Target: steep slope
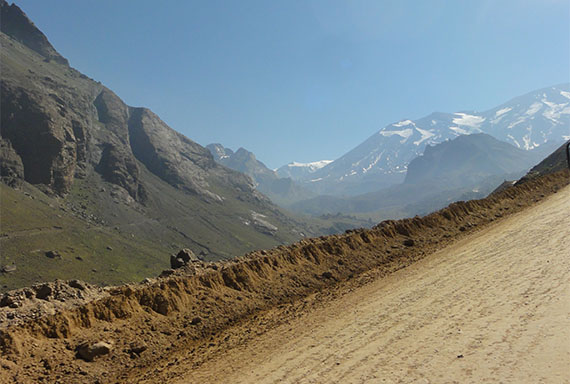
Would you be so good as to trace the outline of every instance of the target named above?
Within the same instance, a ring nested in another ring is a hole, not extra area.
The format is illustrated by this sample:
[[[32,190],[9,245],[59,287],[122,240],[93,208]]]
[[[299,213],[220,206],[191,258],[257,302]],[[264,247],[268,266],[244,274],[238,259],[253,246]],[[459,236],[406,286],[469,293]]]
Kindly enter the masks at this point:
[[[326,192],[331,194],[340,195],[346,194],[353,195],[372,191],[402,182],[409,162],[421,154],[427,145],[433,145],[462,135],[476,133],[486,133],[501,141],[505,141],[525,150],[539,151],[544,157],[564,140],[570,139],[570,83],[541,89],[513,99],[499,106],[484,112],[435,113],[417,120],[406,119],[385,127],[348,153],[314,173],[310,179],[317,181],[306,182],[305,186],[318,193]]]
[[[269,169],[261,161],[257,160],[253,153],[243,148],[239,148],[236,152],[224,147],[220,144],[210,144],[205,148],[208,148],[217,162],[231,169],[244,173],[252,178],[257,189],[268,197],[275,203],[283,207],[287,207],[296,202],[310,198],[315,195],[300,186],[289,177],[281,177],[274,171]]]
[[[265,248],[292,241],[301,237],[301,232],[310,233],[303,225],[287,216],[256,190],[251,180],[246,176],[216,163],[208,150],[173,130],[148,109],[129,107],[112,91],[68,66],[66,61],[60,60],[46,38],[16,6],[1,2],[2,16],[10,21],[3,24],[0,35],[1,51],[1,115],[0,160],[3,182],[12,186],[32,185],[45,193],[51,204],[68,210],[87,225],[114,229],[131,238],[144,238],[159,248],[164,262],[160,268],[167,267],[169,254],[180,248],[190,248],[206,259],[231,258],[257,248]],[[24,258],[31,253],[26,236],[20,236],[20,253],[2,252],[0,264],[9,264],[14,258]],[[46,263],[45,276],[53,276],[54,270],[63,278],[69,271]],[[133,248],[132,265],[147,270]],[[12,200],[2,202],[2,212],[11,208]],[[26,222],[28,218],[23,216],[14,218]],[[160,272],[159,267],[155,265],[151,271]],[[41,279],[41,273],[33,279]]]
[[[538,161],[538,153],[521,150],[507,143],[499,141],[486,134],[474,134],[472,135],[462,135],[452,140],[432,146],[427,146],[424,154],[410,162],[405,180],[403,183],[363,195],[342,198],[333,196],[319,197],[295,204],[292,208],[296,211],[305,211],[314,215],[329,214],[339,212],[347,214],[366,213],[377,219],[385,217],[395,218],[425,214],[442,207],[454,201],[484,197],[505,179],[519,178],[534,164]]]

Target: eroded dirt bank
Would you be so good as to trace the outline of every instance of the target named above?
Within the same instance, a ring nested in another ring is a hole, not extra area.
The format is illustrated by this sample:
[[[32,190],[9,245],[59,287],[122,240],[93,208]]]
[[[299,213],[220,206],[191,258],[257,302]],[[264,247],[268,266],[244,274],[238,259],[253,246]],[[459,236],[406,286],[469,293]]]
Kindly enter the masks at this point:
[[[142,284],[116,287],[105,290],[99,299],[38,314],[27,313],[25,309],[33,306],[33,298],[19,308],[0,307],[0,346],[1,352],[0,381],[8,383],[63,382],[131,382],[160,380],[159,372],[180,362],[175,359],[192,357],[194,366],[198,366],[217,353],[247,340],[252,333],[260,333],[302,313],[308,296],[326,287],[325,293],[342,281],[360,281],[364,272],[374,270],[375,276],[384,276],[415,262],[493,221],[523,209],[568,185],[569,175],[567,171],[527,182],[483,200],[456,203],[427,217],[384,222],[370,230],[352,231],[346,234],[307,240],[285,247],[251,253],[232,262],[206,265]],[[113,347],[110,353],[87,362],[76,358],[76,347],[85,342],[94,343],[104,341]],[[223,331],[238,326],[250,331],[232,338],[219,338]]]
[[[570,327],[570,191],[569,186],[545,201],[474,234],[404,269],[359,288],[261,336],[206,363],[194,370],[185,370],[193,361],[183,359],[163,372],[154,372],[173,383],[415,383],[570,383]]]

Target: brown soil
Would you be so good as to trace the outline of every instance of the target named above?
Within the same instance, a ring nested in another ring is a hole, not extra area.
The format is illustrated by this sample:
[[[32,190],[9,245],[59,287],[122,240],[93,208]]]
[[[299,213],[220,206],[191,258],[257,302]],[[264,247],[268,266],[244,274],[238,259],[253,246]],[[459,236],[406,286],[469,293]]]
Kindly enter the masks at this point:
[[[491,226],[383,279],[376,280],[272,330],[207,362],[197,369],[188,370],[192,360],[182,358],[156,375],[172,383],[414,383],[570,383],[570,328],[568,324],[570,311],[570,187],[541,203]]]
[[[352,231],[346,234],[302,241],[287,247],[254,252],[232,262],[208,264],[143,284],[109,288],[104,297],[33,317],[25,312],[31,303],[24,302],[21,308],[3,307],[0,328],[0,382],[12,383],[61,382],[166,382],[179,377],[181,373],[215,361],[215,357],[234,347],[242,345],[264,333],[303,315],[310,309],[323,306],[357,287],[391,274],[433,253],[505,216],[518,212],[566,186],[570,181],[568,172],[564,171],[521,184],[482,200],[456,203],[427,217],[384,222],[372,229]],[[101,342],[112,344],[111,353],[88,363],[75,357],[75,347],[85,342]]]

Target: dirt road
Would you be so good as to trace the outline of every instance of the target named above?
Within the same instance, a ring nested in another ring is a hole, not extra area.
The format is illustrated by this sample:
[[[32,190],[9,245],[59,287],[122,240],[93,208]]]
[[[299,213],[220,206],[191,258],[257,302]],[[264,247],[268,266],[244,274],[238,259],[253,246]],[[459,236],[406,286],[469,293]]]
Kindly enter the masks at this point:
[[[570,339],[570,188],[567,187],[541,203],[489,227],[405,269],[346,294],[328,305],[257,337],[254,341],[234,349],[179,377],[178,383],[333,383],[477,383],[486,382],[539,383],[570,383]]]

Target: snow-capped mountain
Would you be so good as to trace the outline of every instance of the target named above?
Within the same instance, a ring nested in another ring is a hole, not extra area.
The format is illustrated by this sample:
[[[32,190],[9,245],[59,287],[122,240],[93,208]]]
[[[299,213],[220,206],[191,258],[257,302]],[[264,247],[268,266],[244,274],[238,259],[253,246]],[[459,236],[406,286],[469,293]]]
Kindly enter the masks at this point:
[[[281,167],[276,170],[277,174],[281,177],[289,177],[295,180],[304,180],[311,177],[312,174],[318,170],[333,162],[333,160],[323,160],[307,163],[291,162]]]
[[[476,133],[485,133],[525,150],[535,150],[546,147],[550,149],[564,140],[570,139],[570,83],[557,86],[541,89],[513,99],[508,102],[485,112],[434,113],[421,119],[414,120],[406,119],[386,126],[355,148],[338,159],[313,173],[310,181],[306,181],[306,186],[319,193],[355,195],[372,191],[403,181],[409,162],[423,153],[426,145],[434,145],[461,135]]]

